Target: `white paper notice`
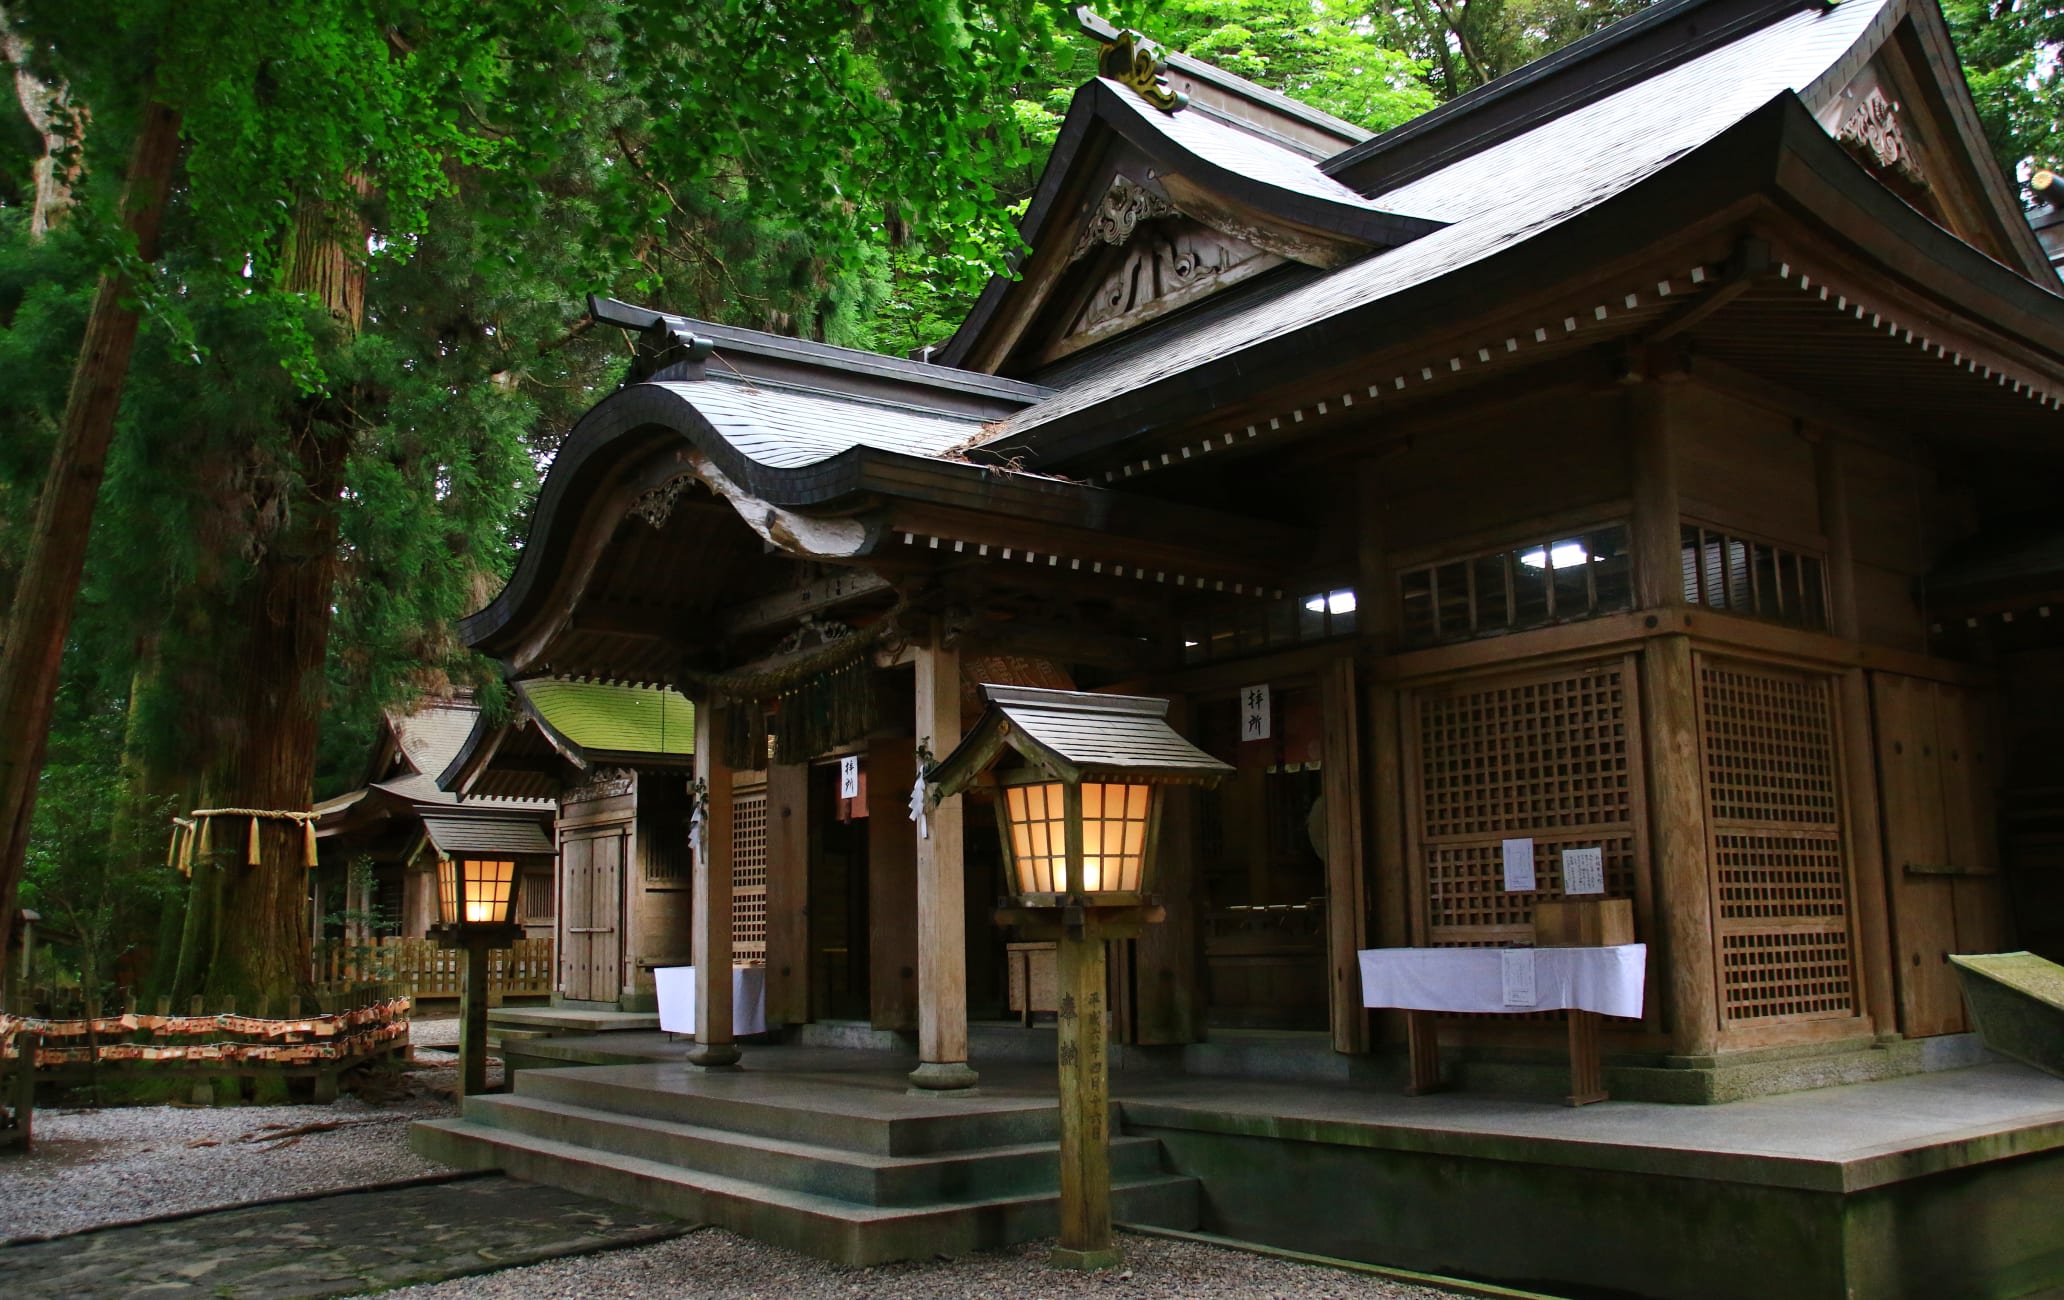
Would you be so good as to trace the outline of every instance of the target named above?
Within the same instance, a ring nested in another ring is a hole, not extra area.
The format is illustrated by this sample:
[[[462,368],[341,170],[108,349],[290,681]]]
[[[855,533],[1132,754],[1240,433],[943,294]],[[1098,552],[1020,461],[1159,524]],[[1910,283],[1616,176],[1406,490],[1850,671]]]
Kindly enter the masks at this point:
[[[1513,892],[1533,891],[1537,888],[1534,858],[1534,841],[1530,838],[1502,840],[1502,859],[1505,890]]]
[[[1240,692],[1242,721],[1240,740],[1245,741],[1265,740],[1271,738],[1272,705],[1270,685],[1263,684],[1242,688]]]
[[[1503,1004],[1508,1007],[1532,1007],[1537,1005],[1535,951],[1531,949],[1506,949],[1501,952]]]
[[[1605,892],[1602,852],[1600,847],[1566,849],[1562,853],[1562,875],[1565,895],[1600,894]]]
[[[851,799],[859,797],[859,760],[857,755],[851,755],[840,758],[839,775],[839,797],[843,799]]]

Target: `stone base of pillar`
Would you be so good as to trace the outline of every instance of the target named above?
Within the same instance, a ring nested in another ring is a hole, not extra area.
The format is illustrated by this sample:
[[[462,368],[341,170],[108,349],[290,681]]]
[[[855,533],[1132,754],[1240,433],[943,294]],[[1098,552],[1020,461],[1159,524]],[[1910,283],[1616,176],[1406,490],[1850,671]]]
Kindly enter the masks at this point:
[[[736,1069],[742,1055],[734,1043],[698,1044],[688,1048],[686,1059],[691,1067],[704,1070],[721,1069]]]
[[[950,1092],[965,1095],[972,1094],[979,1079],[979,1074],[963,1062],[924,1062],[908,1075],[912,1093],[927,1094]]]
[[[1050,1254],[1048,1262],[1051,1267],[1085,1271],[1094,1271],[1119,1267],[1123,1262],[1123,1251],[1116,1247],[1091,1250],[1080,1250],[1057,1246]]]

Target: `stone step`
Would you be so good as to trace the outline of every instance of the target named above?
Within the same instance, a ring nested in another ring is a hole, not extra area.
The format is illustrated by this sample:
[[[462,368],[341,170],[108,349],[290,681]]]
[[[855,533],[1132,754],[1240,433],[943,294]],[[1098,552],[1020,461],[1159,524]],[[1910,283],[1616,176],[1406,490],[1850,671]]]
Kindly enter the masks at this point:
[[[516,1095],[620,1114],[877,1155],[911,1156],[1058,1141],[1059,1107],[1051,1097],[976,1097],[963,1100],[907,1096],[900,1089],[854,1087],[850,1079],[834,1081],[745,1071],[691,1075],[680,1065],[643,1065],[554,1070],[526,1070],[516,1076]]]
[[[1058,1145],[1051,1141],[918,1156],[882,1155],[620,1113],[527,1096],[487,1095],[467,1099],[464,1119],[486,1126],[861,1204],[890,1206],[971,1201],[1018,1194],[1053,1193],[1058,1185]],[[1118,1136],[1110,1141],[1113,1177],[1144,1177],[1163,1173],[1159,1140]]]
[[[667,1213],[691,1222],[708,1223],[850,1267],[995,1249],[1057,1232],[1059,1199],[1054,1193],[999,1196],[941,1205],[887,1207],[861,1204],[478,1124],[464,1119],[439,1119],[412,1124],[409,1144],[420,1155],[462,1168],[498,1168],[512,1176]],[[1199,1184],[1187,1177],[1163,1174],[1114,1180],[1112,1200],[1116,1220],[1192,1230],[1198,1224]]]

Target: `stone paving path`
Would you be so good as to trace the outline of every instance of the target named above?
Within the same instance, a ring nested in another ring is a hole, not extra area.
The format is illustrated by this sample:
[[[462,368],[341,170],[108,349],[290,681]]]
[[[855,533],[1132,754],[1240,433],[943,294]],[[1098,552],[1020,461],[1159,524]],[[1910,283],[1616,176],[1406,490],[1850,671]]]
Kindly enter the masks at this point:
[[[113,1227],[0,1248],[0,1297],[220,1297],[224,1300],[269,1300],[351,1294],[437,1280],[677,1236],[690,1225],[553,1188],[494,1176],[383,1190],[358,1191],[269,1205],[235,1207],[168,1221]]]

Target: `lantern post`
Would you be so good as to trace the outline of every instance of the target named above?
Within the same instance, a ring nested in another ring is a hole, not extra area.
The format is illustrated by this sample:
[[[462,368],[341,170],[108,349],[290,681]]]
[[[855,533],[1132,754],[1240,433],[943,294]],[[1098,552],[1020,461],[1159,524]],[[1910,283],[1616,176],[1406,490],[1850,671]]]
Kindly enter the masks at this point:
[[[1123,1260],[1112,1233],[1109,1139],[1107,942],[1136,936],[1166,915],[1152,892],[1162,797],[1170,784],[1216,785],[1232,769],[1185,741],[1165,721],[1165,699],[983,685],[988,709],[955,750],[926,773],[931,800],[985,787],[994,795],[1010,893],[996,913],[999,923],[1017,926],[1030,938],[1053,938],[1059,951],[1058,1075],[1061,1128],[1059,1244],[1051,1259],[1056,1266],[1085,1269],[1113,1267]]]
[[[515,900],[513,860],[444,858],[437,864],[441,924],[431,930],[439,948],[466,952],[465,973],[461,997],[460,1055],[462,1096],[486,1093],[488,985],[488,953],[496,948],[511,948],[522,932],[512,916]]]

